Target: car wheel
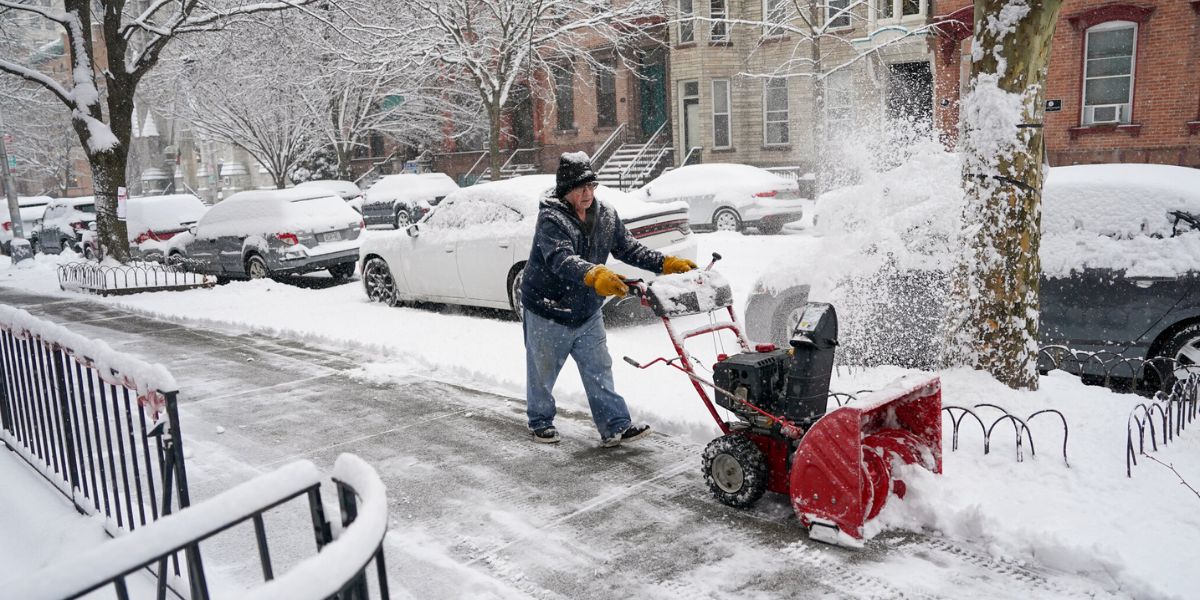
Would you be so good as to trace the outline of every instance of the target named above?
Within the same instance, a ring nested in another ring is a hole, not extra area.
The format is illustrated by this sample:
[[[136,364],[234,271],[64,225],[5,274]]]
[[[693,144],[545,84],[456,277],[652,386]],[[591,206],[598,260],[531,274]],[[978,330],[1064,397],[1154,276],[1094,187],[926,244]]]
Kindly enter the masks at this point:
[[[719,209],[714,215],[713,220],[713,226],[716,231],[740,231],[742,227],[741,219],[735,210],[727,208]]]
[[[1185,327],[1173,335],[1162,348],[1158,355],[1172,360],[1169,381],[1163,386],[1164,390],[1172,385],[1174,381],[1186,379],[1192,373],[1200,374],[1200,323],[1195,323]]]
[[[395,225],[396,229],[401,230],[408,229],[406,228],[413,223],[409,212],[405,209],[398,209],[395,218]]]
[[[766,492],[768,472],[766,462],[762,452],[750,439],[738,434],[730,434],[715,439],[707,445],[703,453],[702,470],[705,481],[714,497],[722,503],[735,508],[745,508],[754,504]]]
[[[376,257],[367,261],[364,266],[362,278],[366,294],[371,301],[378,302],[393,306],[398,304],[398,296],[394,279],[387,263],[384,259]]]
[[[37,237],[36,236],[29,239],[32,253],[37,254],[43,253],[43,250]],[[9,247],[6,253],[11,256],[11,247]]]
[[[343,282],[350,279],[354,274],[356,266],[356,262],[347,262],[345,263],[341,263],[328,268],[328,271],[335,281]]]
[[[257,255],[252,255],[246,260],[245,269],[247,276],[251,279],[262,279],[270,277],[270,272],[263,258]]]
[[[522,321],[523,317],[523,310],[521,289],[525,267],[522,265],[512,278],[509,287],[509,293],[510,303],[515,317],[518,322]]]
[[[96,260],[97,256],[91,245],[87,244],[88,245],[84,245],[83,251],[83,255],[85,259],[90,260]]]

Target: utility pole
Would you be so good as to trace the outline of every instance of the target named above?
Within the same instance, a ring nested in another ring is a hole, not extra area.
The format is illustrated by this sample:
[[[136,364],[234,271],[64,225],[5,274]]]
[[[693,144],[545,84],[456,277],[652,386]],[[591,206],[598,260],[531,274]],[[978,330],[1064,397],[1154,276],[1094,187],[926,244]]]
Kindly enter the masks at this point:
[[[14,175],[11,171],[5,141],[4,126],[2,116],[0,114],[0,182],[3,186],[7,199],[13,236],[10,246],[10,254],[14,265],[28,259],[32,258],[32,250],[24,235],[20,209],[15,187]]]

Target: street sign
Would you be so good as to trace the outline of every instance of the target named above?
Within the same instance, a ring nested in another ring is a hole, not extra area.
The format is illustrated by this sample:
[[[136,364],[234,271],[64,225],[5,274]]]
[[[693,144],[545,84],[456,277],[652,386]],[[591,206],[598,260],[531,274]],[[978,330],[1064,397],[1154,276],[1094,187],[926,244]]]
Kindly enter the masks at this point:
[[[17,159],[15,155],[10,155],[8,158],[8,165],[10,169],[15,169],[17,165]]]
[[[117,192],[117,220],[126,220],[127,187],[118,187]]]
[[[1050,100],[1046,100],[1045,105],[1045,112],[1057,112],[1061,110],[1062,106],[1062,99],[1052,99]]]

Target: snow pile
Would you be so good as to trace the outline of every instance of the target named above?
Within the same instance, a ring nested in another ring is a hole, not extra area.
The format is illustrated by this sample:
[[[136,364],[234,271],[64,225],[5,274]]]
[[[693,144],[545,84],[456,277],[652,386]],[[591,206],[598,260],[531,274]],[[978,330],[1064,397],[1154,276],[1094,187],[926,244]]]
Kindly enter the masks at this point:
[[[361,221],[361,217],[340,198],[321,191],[297,191],[293,190],[280,190],[240,192],[212,207],[198,222],[198,234],[203,237],[272,235],[276,233],[337,230],[353,226]]]

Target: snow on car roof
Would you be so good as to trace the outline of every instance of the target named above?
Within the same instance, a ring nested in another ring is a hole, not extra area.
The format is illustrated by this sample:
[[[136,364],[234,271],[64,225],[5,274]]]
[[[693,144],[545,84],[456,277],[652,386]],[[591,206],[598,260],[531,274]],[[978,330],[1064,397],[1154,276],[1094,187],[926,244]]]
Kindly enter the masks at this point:
[[[748,183],[787,186],[796,186],[795,182],[760,168],[742,164],[724,163],[707,163],[685,166],[668,171],[649,183],[645,186],[669,184],[673,186],[684,185],[689,188],[708,188],[726,186],[739,183]]]
[[[396,197],[409,196],[431,196],[446,195],[460,188],[454,180],[444,173],[425,173],[421,174],[401,174],[385,176],[368,188],[366,192],[368,196],[392,195]]]
[[[349,225],[360,221],[360,216],[339,197],[324,190],[299,190],[292,188],[283,190],[257,190],[237,193],[210,208],[198,222],[199,229],[207,236],[271,234],[291,230],[306,230],[329,225]]]
[[[468,197],[501,202],[519,211],[528,218],[536,216],[541,199],[555,187],[555,175],[547,174],[521,176],[510,179],[481,184],[464,188],[452,197]],[[596,198],[614,208],[622,219],[626,221],[651,214],[660,213],[667,209],[672,209],[686,212],[688,206],[680,201],[667,204],[653,204],[616,189],[601,185],[596,190]]]
[[[355,183],[349,181],[337,180],[311,180],[296,185],[295,187],[308,189],[313,188],[334,191],[339,194],[358,194],[362,192]]]
[[[1050,169],[1045,181],[1043,215],[1043,229],[1058,233],[1073,230],[1085,230],[1103,235],[1126,237],[1139,234],[1161,236],[1171,236],[1173,220],[1168,213],[1176,210],[1200,215],[1200,170],[1186,167],[1149,164],[1101,164],[1057,167]]]
[[[170,195],[130,197],[127,206],[128,235],[133,238],[147,230],[156,230],[179,228],[185,224],[197,222],[207,209],[200,199],[190,194],[174,194]]]
[[[233,203],[237,204],[244,203],[263,203],[275,201],[290,202],[295,202],[335,196],[327,189],[320,188],[312,189],[302,189],[297,187],[287,189],[251,190],[239,192],[223,200],[217,204]]]

